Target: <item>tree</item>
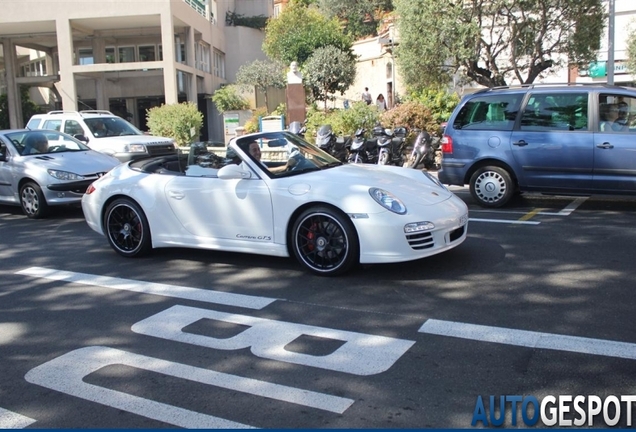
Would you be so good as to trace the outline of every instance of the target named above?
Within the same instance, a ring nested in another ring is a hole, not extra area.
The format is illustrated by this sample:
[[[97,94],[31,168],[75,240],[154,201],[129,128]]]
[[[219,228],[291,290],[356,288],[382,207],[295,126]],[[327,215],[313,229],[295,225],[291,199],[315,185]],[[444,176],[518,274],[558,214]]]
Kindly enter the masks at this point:
[[[215,91],[211,99],[215,104],[218,111],[222,113],[226,111],[237,110],[247,110],[250,106],[249,102],[239,94],[237,86],[233,85],[227,85]]]
[[[633,74],[636,73],[636,31],[631,31],[628,37],[627,46],[627,65],[629,72]]]
[[[490,87],[505,85],[513,79],[523,83],[531,83],[542,74],[554,68],[575,64],[585,67],[596,58],[606,14],[601,0],[417,0],[394,0],[395,10],[399,17],[397,24],[400,38],[396,53],[396,60],[403,78],[408,86],[418,89],[432,83],[448,83],[451,75],[461,69],[468,78],[482,85]]]
[[[318,49],[308,58],[304,66],[304,81],[307,88],[311,89],[314,99],[324,101],[326,111],[326,102],[333,99],[333,94],[339,91],[341,95],[351,86],[355,80],[356,74],[356,62],[348,52],[345,52],[333,46],[327,46]]]
[[[265,31],[266,35],[263,45],[264,52],[271,58],[288,65],[293,61],[297,61],[301,66],[316,49],[327,46],[334,46],[346,52],[351,52],[352,39],[342,31],[340,24],[336,18],[328,19],[314,7],[308,7],[293,1],[278,17],[269,21]]]
[[[280,88],[286,88],[286,76],[284,72],[285,68],[280,62],[272,62],[256,60],[251,63],[241,66],[238,71],[236,77],[236,84],[240,86],[248,86],[255,87],[265,95],[265,105],[267,108],[267,90],[269,87]]]
[[[30,99],[29,91],[29,87],[21,85],[19,89],[20,91],[22,114],[23,120],[26,125],[31,116],[40,112],[40,109],[38,105]],[[0,130],[10,128],[8,98],[7,94],[2,94],[0,97]]]
[[[203,116],[194,103],[190,102],[185,102],[180,104],[161,105],[147,110],[147,124],[151,133],[157,136],[163,136],[173,138],[178,146],[188,146],[198,135],[203,123]]]
[[[357,39],[368,36],[376,36],[379,23],[379,12],[388,12],[393,9],[392,0],[349,0],[345,2],[341,0],[318,0],[318,7],[329,18],[336,17],[344,23],[345,34],[346,33]]]

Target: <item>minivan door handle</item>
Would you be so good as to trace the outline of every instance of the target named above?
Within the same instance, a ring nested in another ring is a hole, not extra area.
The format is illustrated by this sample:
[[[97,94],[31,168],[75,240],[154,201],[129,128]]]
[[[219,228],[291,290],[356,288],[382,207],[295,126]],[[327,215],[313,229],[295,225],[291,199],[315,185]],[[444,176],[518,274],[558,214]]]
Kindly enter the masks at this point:
[[[516,146],[520,146],[520,147],[528,145],[528,143],[527,142],[523,140],[520,140],[516,142],[511,143]]]
[[[599,144],[595,147],[602,149],[610,149],[614,148],[614,146],[608,142],[603,142],[605,143]]]

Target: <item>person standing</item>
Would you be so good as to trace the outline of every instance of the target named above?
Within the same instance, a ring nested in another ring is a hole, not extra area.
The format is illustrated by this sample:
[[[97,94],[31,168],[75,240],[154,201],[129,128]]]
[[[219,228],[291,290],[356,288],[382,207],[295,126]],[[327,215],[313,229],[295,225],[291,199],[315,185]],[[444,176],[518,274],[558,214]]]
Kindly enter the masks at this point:
[[[379,111],[385,111],[387,108],[385,99],[383,95],[383,94],[380,93],[377,98],[376,101],[376,106],[377,106]]]
[[[362,94],[362,100],[368,105],[370,105],[372,102],[372,96],[369,91],[368,87],[365,87],[364,91]]]

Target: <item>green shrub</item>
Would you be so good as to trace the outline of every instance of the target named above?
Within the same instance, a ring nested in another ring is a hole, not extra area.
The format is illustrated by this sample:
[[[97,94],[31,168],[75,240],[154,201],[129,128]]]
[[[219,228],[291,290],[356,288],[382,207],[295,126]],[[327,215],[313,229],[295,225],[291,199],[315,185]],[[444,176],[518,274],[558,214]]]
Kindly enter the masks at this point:
[[[433,116],[430,109],[425,106],[421,103],[414,101],[410,101],[399,105],[383,113],[381,117],[381,122],[384,127],[392,128],[400,126],[404,126],[410,129],[417,128],[432,132],[436,132],[439,128],[439,122]]]
[[[178,146],[187,146],[192,142],[198,138],[203,122],[203,116],[194,103],[190,102],[186,102],[179,104],[163,105],[147,110],[147,125],[152,135],[169,137],[174,139]]]
[[[233,85],[227,85],[215,91],[211,98],[220,113],[233,110],[245,110],[250,108],[249,101],[240,95],[237,86]]]
[[[307,114],[307,130],[306,137],[310,138],[314,137],[318,128],[323,125],[330,124],[336,135],[343,136],[350,136],[354,134],[357,129],[363,127],[369,131],[380,120],[380,114],[375,105],[368,105],[361,101],[352,104],[350,109],[338,109],[325,112],[314,107],[311,108]]]
[[[433,89],[427,88],[420,91],[410,93],[406,98],[408,101],[419,102],[430,110],[433,118],[438,124],[448,120],[454,109],[460,101],[460,97],[455,93],[450,93],[444,89]]]
[[[252,111],[252,117],[245,122],[244,127],[246,133],[254,133],[259,131],[259,117],[263,117],[268,115],[267,108],[265,107],[260,107]]]

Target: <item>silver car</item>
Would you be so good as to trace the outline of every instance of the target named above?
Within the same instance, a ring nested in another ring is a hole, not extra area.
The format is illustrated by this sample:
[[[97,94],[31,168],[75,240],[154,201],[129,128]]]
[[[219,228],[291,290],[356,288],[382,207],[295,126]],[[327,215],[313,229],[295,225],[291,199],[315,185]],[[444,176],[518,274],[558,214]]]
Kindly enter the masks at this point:
[[[25,130],[2,130],[0,134],[0,203],[20,205],[28,218],[42,218],[46,216],[50,206],[74,204],[79,204],[83,195],[90,184],[120,163],[116,158],[91,150],[84,144],[70,136],[56,131],[40,130],[35,131]]]

